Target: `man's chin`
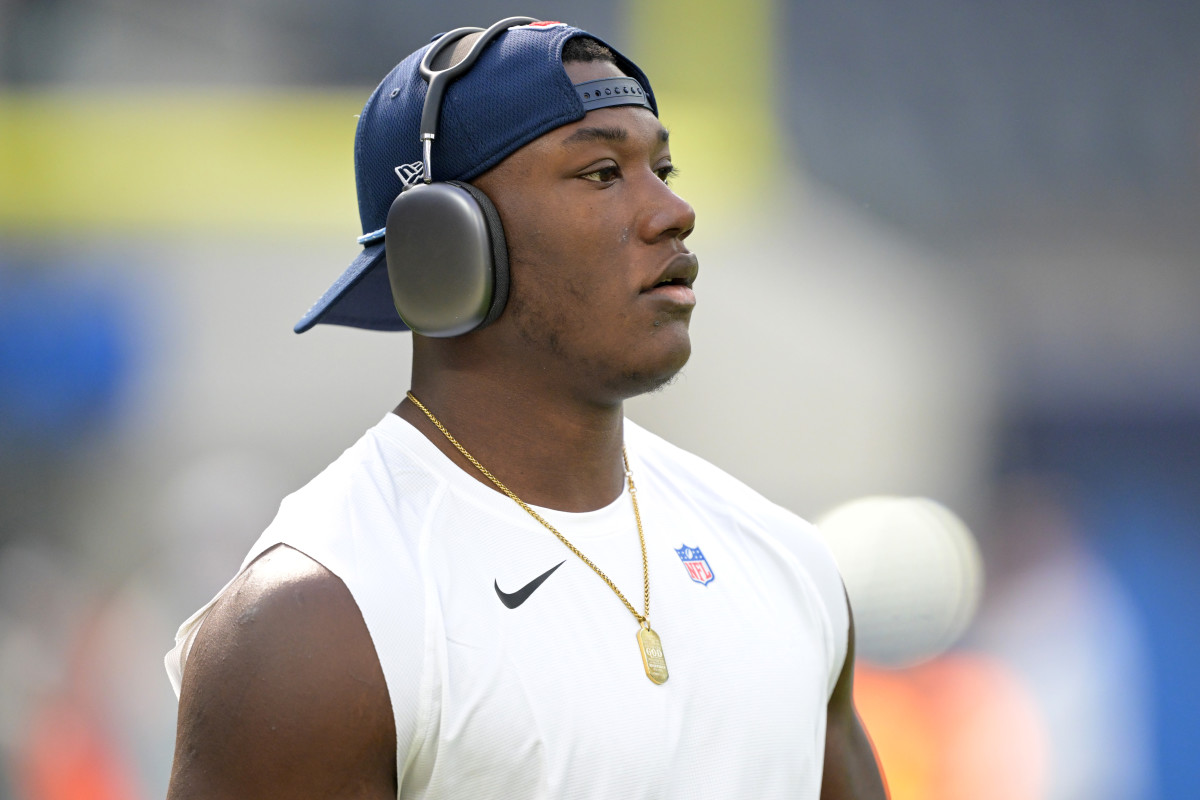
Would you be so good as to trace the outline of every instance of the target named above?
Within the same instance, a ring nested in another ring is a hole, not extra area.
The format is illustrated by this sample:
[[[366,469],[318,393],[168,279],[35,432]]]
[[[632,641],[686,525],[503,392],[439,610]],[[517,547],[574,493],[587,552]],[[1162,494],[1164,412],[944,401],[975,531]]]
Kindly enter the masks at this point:
[[[621,393],[625,399],[662,390],[675,381],[690,358],[690,340],[685,339],[684,346],[678,349],[666,363],[642,370],[628,370],[622,375],[623,385]]]

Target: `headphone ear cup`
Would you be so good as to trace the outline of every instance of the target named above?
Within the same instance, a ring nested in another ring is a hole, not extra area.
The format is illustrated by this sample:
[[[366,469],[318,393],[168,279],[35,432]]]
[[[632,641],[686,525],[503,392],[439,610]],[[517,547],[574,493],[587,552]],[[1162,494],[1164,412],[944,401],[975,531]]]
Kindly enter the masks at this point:
[[[487,313],[476,329],[485,327],[495,321],[502,313],[506,305],[510,284],[509,259],[506,238],[502,222],[497,209],[490,199],[483,191],[468,183],[459,181],[448,181],[449,184],[459,187],[469,193],[476,201],[483,215],[492,247],[493,296]]]
[[[475,187],[459,182],[414,185],[395,198],[389,210],[385,234],[386,260],[394,304],[402,320],[415,333],[438,338],[458,336],[488,324],[501,314],[508,292],[507,249],[498,213],[488,198]],[[498,252],[501,269],[496,268]]]

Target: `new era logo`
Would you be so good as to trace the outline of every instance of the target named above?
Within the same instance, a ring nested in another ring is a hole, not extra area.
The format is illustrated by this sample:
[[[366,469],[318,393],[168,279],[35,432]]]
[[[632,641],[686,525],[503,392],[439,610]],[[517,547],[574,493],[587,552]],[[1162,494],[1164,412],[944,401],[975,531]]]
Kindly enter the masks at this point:
[[[560,27],[567,27],[567,24],[559,21],[540,21],[524,25],[512,26],[507,30],[530,29],[534,29],[545,30]]]
[[[395,167],[395,171],[402,183],[403,189],[407,189],[419,182],[423,179],[424,174],[423,163],[418,161],[402,165]]]

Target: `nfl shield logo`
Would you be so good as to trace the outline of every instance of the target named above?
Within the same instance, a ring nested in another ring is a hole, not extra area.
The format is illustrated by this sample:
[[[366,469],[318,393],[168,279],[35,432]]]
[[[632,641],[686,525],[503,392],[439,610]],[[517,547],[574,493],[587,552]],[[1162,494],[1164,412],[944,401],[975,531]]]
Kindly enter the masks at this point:
[[[714,576],[703,554],[699,548],[693,548],[685,545],[675,550],[686,568],[691,579],[705,586],[713,580]]]

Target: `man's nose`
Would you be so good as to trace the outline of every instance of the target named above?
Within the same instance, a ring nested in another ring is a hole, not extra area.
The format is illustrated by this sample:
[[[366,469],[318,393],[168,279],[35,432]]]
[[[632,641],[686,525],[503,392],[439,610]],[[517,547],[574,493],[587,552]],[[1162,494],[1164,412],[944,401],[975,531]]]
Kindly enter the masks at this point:
[[[647,240],[654,241],[664,238],[673,238],[681,240],[690,235],[695,226],[695,211],[691,205],[672,190],[670,186],[654,175],[650,187],[649,208],[646,218],[645,232]]]

